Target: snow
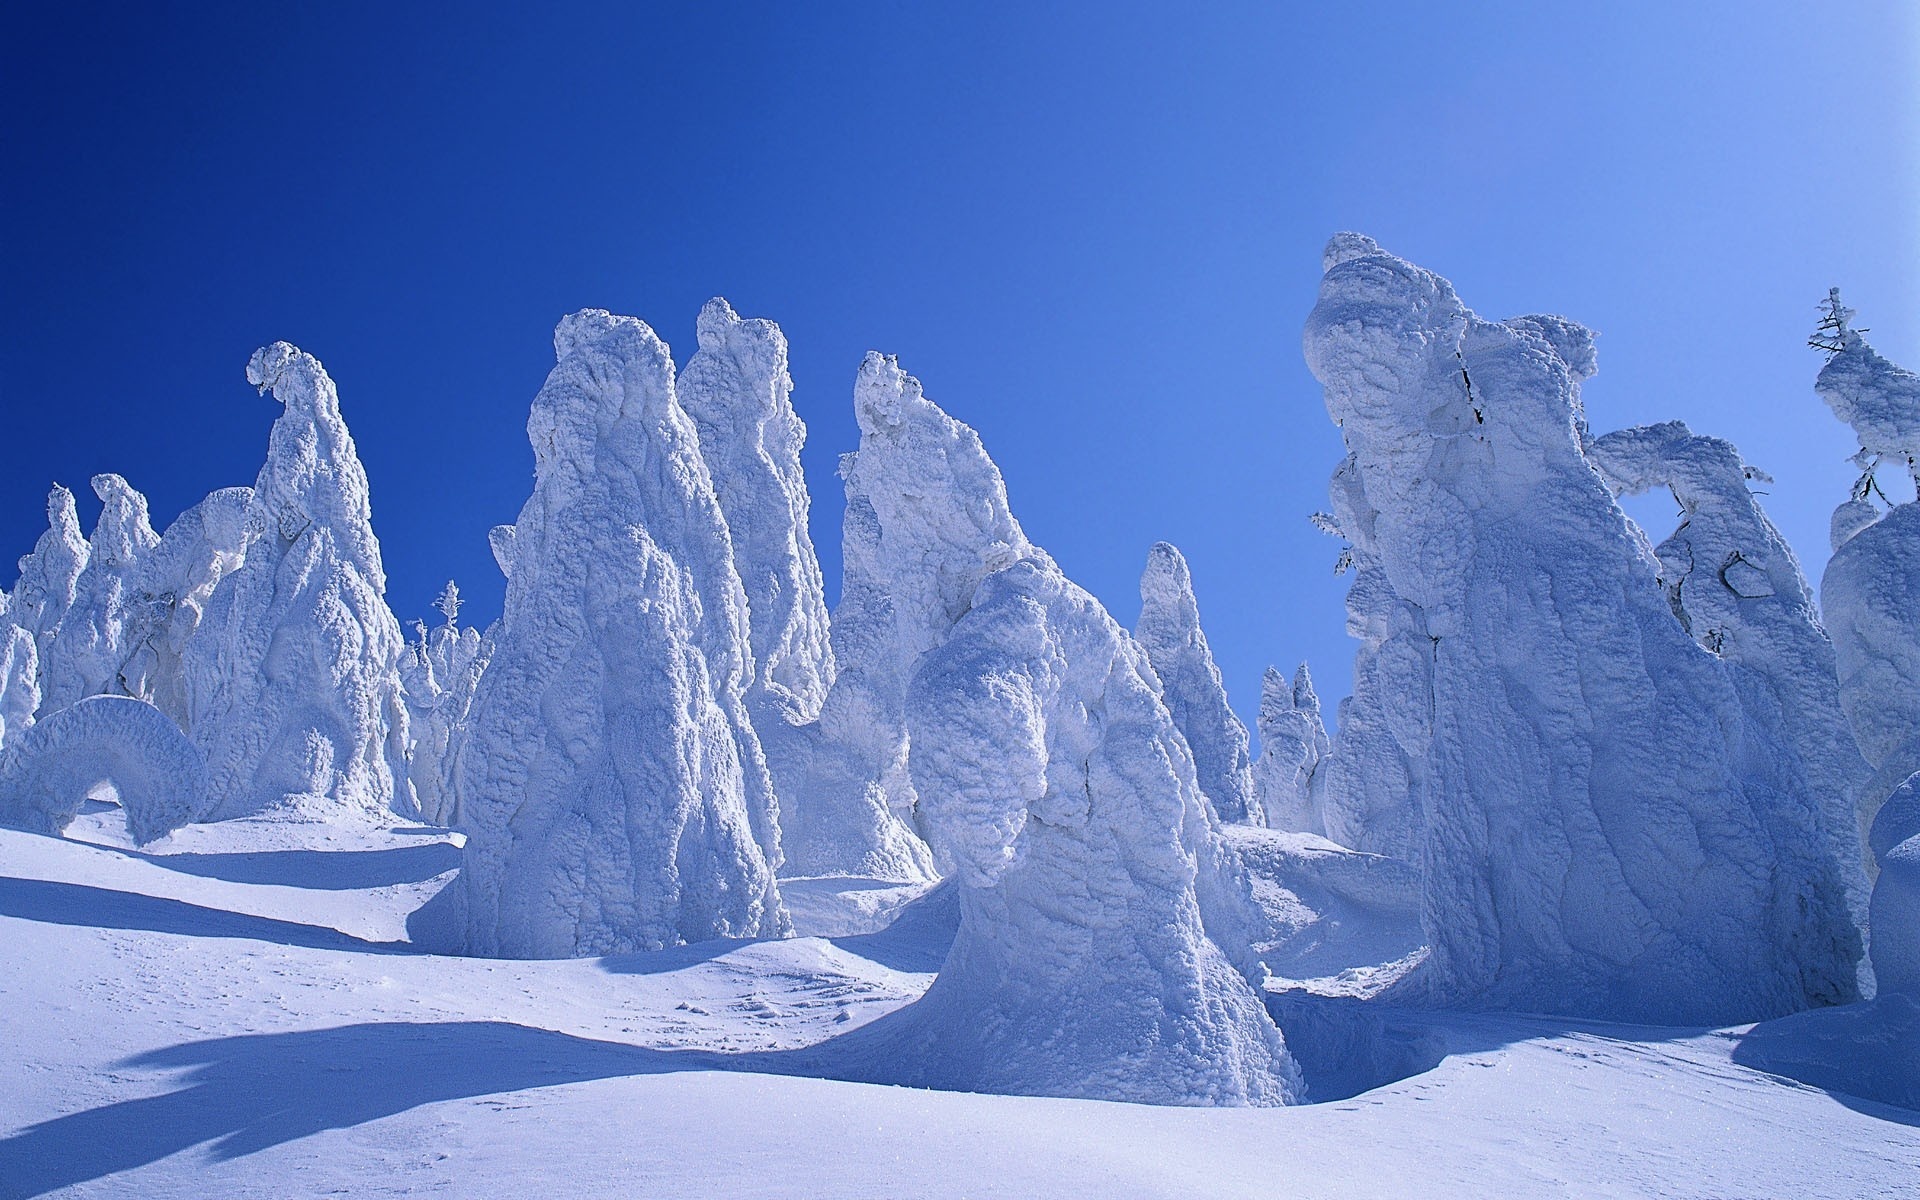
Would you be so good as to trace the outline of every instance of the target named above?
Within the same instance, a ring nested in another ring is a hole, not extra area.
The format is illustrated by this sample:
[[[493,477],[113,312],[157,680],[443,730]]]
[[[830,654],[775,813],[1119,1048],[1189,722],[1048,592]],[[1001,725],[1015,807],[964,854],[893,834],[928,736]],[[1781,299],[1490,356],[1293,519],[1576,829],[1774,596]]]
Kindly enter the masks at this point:
[[[73,601],[64,614],[41,664],[42,706],[47,712],[64,708],[90,695],[127,694],[120,668],[128,650],[128,627],[132,614],[132,580],[160,540],[150,526],[147,500],[119,475],[95,475],[91,484],[103,507],[89,542],[85,565],[75,581]]]
[[[241,563],[246,546],[246,517],[253,493],[249,487],[218,489],[173,520],[133,576],[125,655],[118,672],[127,694],[150,701],[186,729],[191,729],[192,712],[184,663],[187,645],[197,631],[213,591],[222,578]]]
[[[1397,1013],[1391,1022],[1445,1055],[1431,1070],[1334,1103],[1263,1109],[1181,1108],[908,1089],[798,1073],[794,1050],[831,1057],[842,1036],[911,1001],[929,982],[913,959],[938,961],[939,944],[874,936],[710,943],[642,956],[535,962],[439,958],[398,940],[405,913],[447,882],[453,848],[432,831],[233,821],[188,828],[135,854],[110,832],[119,812],[102,806],[73,827],[100,845],[0,831],[0,999],[11,1051],[0,1058],[0,1176],[5,1194],[128,1197],[451,1194],[481,1198],[550,1194],[558,1163],[571,1196],[975,1197],[1338,1197],[1894,1195],[1920,1172],[1920,1117],[1772,1074],[1783,1056],[1815,1048],[1805,1037],[1769,1049],[1768,1066],[1742,1066],[1758,1049],[1752,1031],[1638,1028],[1523,1017]]]
[[[1326,779],[1321,767],[1333,752],[1307,665],[1301,663],[1290,682],[1271,666],[1264,673],[1257,721],[1261,750],[1252,770],[1258,805],[1265,817],[1265,823],[1277,829],[1324,835],[1327,829],[1323,808]]]
[[[31,724],[39,702],[39,692],[36,642],[30,631],[11,624],[0,624],[0,749]]]
[[[40,719],[0,750],[0,824],[47,834],[62,833],[96,788],[109,784],[125,810],[126,825],[134,842],[147,843],[205,816],[208,805],[207,775],[198,751],[166,716],[145,702],[123,697],[93,696],[57,710]]]
[[[1654,564],[1583,451],[1577,384],[1592,368],[1590,337],[1567,321],[1486,322],[1464,307],[1449,284],[1354,234],[1331,244],[1319,300],[1306,325],[1305,351],[1350,454],[1335,484],[1336,520],[1362,570],[1349,605],[1374,620],[1356,664],[1356,694],[1367,687],[1370,739],[1384,731],[1398,745],[1423,817],[1424,921],[1431,952],[1404,992],[1435,1003],[1679,1024],[1753,1020],[1856,997],[1859,939],[1821,809],[1796,795],[1798,763],[1777,722],[1753,711],[1734,669],[1690,639],[1654,578]],[[1402,806],[1399,791],[1360,808]]]
[[[18,561],[19,576],[10,594],[7,619],[33,636],[38,661],[47,660],[60,622],[75,599],[77,582],[86,565],[89,547],[81,531],[73,494],[56,483],[49,492],[47,507],[49,528],[37,541],[33,551]]]
[[[385,576],[372,527],[368,481],[341,413],[336,388],[318,360],[282,341],[257,350],[247,364],[247,380],[284,406],[270,433],[268,454],[247,503],[244,559],[215,585],[184,655],[191,735],[205,757],[217,820],[284,808],[321,819],[344,810],[372,813],[413,811],[415,801],[406,774],[407,723],[397,666],[404,647],[398,622],[384,601]]]
[[[536,461],[536,481],[508,544],[506,604],[470,709],[456,764],[455,799],[467,839],[461,885],[450,897],[459,945],[468,953],[514,957],[559,957],[660,948],[720,936],[779,935],[787,926],[774,876],[780,860],[776,797],[744,700],[755,670],[746,603],[724,517],[692,421],[678,400],[668,347],[641,321],[589,308],[562,319],[554,334],[557,363],[533,403],[527,426]]]
[[[455,780],[456,748],[464,735],[474,695],[491,655],[491,647],[476,628],[457,626],[458,590],[450,580],[443,596],[452,595],[445,621],[428,631],[423,623],[415,623],[419,636],[402,659],[401,672],[409,718],[409,777],[414,787],[421,820],[456,827],[460,822]]]
[[[1200,787],[1221,820],[1232,822],[1266,823],[1255,794],[1247,731],[1230,706],[1225,687],[1201,627],[1198,607],[1187,562],[1177,547],[1162,541],[1151,547],[1140,585],[1142,605],[1133,638],[1145,652],[1161,684],[1164,703],[1190,749]]]

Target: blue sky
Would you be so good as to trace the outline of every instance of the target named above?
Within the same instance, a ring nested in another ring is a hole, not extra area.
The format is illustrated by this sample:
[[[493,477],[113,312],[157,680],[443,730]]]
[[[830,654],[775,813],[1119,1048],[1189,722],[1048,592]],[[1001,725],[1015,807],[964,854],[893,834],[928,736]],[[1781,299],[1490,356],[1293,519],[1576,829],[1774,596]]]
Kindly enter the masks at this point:
[[[1586,392],[1596,430],[1673,417],[1734,440],[1776,479],[1767,504],[1813,574],[1824,564],[1826,515],[1851,480],[1848,437],[1809,391],[1819,357],[1802,346],[1825,288],[1839,283],[1884,353],[1920,366],[1920,9],[1884,2],[1814,7],[1784,3],[1171,6],[693,5],[179,7],[10,6],[0,25],[0,413],[0,559],[31,548],[51,480],[77,488],[90,524],[89,475],[117,470],[150,496],[158,526],[213,487],[252,482],[275,409],[242,379],[253,347],[285,338],[328,365],[369,472],[395,611],[411,618],[454,576],[483,620],[497,614],[501,589],[484,532],[513,517],[531,487],[525,411],[551,362],[550,329],[561,313],[592,305],[643,316],[685,357],[699,303],[716,293],[789,333],[823,568],[837,594],[840,453],[854,448],[850,382],[865,349],[895,352],[935,400],[982,431],[1029,534],[1130,624],[1146,547],[1163,538],[1185,549],[1235,705],[1250,715],[1262,665],[1312,659],[1326,700],[1345,694],[1350,664],[1333,543],[1307,525],[1342,450],[1298,350],[1327,235],[1350,227],[1449,277],[1483,314],[1560,311],[1601,330],[1601,373]],[[1633,511],[1659,523],[1672,505],[1646,500]]]

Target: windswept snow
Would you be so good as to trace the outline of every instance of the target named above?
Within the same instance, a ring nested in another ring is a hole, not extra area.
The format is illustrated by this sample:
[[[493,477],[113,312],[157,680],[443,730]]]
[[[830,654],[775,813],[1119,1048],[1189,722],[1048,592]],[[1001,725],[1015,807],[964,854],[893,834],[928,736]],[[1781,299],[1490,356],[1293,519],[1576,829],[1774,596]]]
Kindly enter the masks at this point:
[[[280,808],[319,817],[342,811],[369,814],[412,811],[415,802],[406,774],[407,727],[398,670],[403,643],[399,624],[384,601],[385,577],[371,519],[368,483],[340,409],[335,386],[317,359],[282,341],[256,351],[247,365],[247,380],[285,406],[270,434],[268,454],[248,501],[244,561],[215,585],[184,655],[191,735],[206,757],[215,818],[226,819]]]
[[[536,484],[506,544],[507,594],[490,661],[478,684],[456,766],[456,801],[468,839],[458,898],[466,952],[514,957],[555,957],[654,949],[721,936],[778,935],[787,927],[774,877],[780,858],[776,797],[744,702],[754,671],[746,597],[734,566],[728,529],[691,420],[676,398],[674,368],[666,346],[642,321],[590,308],[562,319],[554,334],[556,365],[534,402],[527,426],[536,461]]]
[[[1370,704],[1405,758],[1424,819],[1424,918],[1432,951],[1417,979],[1432,1002],[1679,1023],[1752,1019],[1855,998],[1859,940],[1821,809],[1801,801],[1798,763],[1783,729],[1751,709],[1730,665],[1693,642],[1658,589],[1625,517],[1582,452],[1576,383],[1592,370],[1591,338],[1567,321],[1486,322],[1465,308],[1448,283],[1351,234],[1329,245],[1320,299],[1307,324],[1305,350],[1350,453],[1335,485],[1338,527],[1354,544],[1364,611],[1385,616],[1364,645],[1356,674],[1390,665],[1391,686],[1369,688]]]
[[[1163,698],[1176,727],[1189,744],[1200,787],[1222,821],[1265,825],[1266,819],[1255,794],[1247,730],[1230,706],[1222,678],[1203,633],[1188,564],[1178,548],[1161,541],[1151,548],[1140,585],[1142,607],[1133,634],[1162,685]]]

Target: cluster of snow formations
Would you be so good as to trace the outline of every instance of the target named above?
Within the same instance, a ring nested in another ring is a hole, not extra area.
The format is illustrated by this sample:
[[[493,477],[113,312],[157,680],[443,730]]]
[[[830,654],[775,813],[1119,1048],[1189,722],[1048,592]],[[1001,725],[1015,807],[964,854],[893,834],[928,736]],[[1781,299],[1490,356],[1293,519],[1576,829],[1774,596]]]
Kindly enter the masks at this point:
[[[245,509],[245,559],[212,587],[182,663],[192,739],[206,757],[215,820],[286,808],[316,816],[348,811],[371,816],[415,810],[406,770],[407,719],[397,667],[405,646],[398,622],[384,601],[385,577],[371,522],[367,479],[341,414],[334,385],[317,360],[282,341],[256,351],[247,365],[247,380],[285,405],[271,432],[268,454]],[[212,567],[187,572],[201,583]],[[228,545],[223,533],[207,539]]]
[[[19,576],[9,599],[7,620],[32,635],[39,661],[44,662],[50,654],[60,623],[75,600],[77,582],[87,563],[89,545],[81,530],[73,495],[68,489],[57,484],[49,492],[47,507],[50,528],[38,538],[34,550],[18,561]]]
[[[62,616],[41,665],[43,711],[52,712],[90,696],[128,693],[119,672],[127,653],[133,578],[159,540],[150,525],[147,500],[118,475],[101,473],[90,481],[103,506],[88,546],[85,565],[75,580],[72,601]]]
[[[810,500],[799,456],[807,431],[792,405],[786,340],[773,321],[741,319],[723,298],[705,304],[697,322],[698,349],[677,379],[676,396],[696,427],[700,448],[731,537],[733,560],[745,593],[754,667],[746,701],[778,792],[784,800],[804,787],[813,736],[806,726],[817,718],[834,674],[822,575],[808,529]],[[814,853],[817,831],[784,830],[789,860]]]
[[[0,620],[0,748],[30,725],[39,706],[38,653],[33,635],[27,630]],[[6,616],[4,604],[0,604],[0,619]],[[4,594],[0,594],[0,602],[5,600]]]
[[[554,334],[557,363],[534,402],[527,427],[536,462],[536,484],[510,535],[491,538],[508,576],[504,614],[492,631],[493,651],[474,698],[456,765],[457,803],[468,838],[462,880],[467,952],[512,957],[558,957],[643,950],[722,936],[779,935],[787,925],[774,877],[780,860],[777,806],[762,751],[744,703],[755,670],[745,592],[734,567],[729,533],[693,422],[676,397],[674,367],[666,345],[640,320],[586,309],[562,319]]]
[[[1788,732],[1748,705],[1733,668],[1692,641],[1654,582],[1643,546],[1582,449],[1576,382],[1593,372],[1591,335],[1563,319],[1480,320],[1441,278],[1387,254],[1367,238],[1342,234],[1329,245],[1320,299],[1306,326],[1305,351],[1351,454],[1335,484],[1340,530],[1353,541],[1370,612],[1391,612],[1397,661],[1370,702],[1409,763],[1424,817],[1424,917],[1433,951],[1421,973],[1428,996],[1441,1002],[1670,1023],[1707,1023],[1759,1018],[1855,997],[1859,940],[1819,805],[1809,801]]]
[[[0,748],[0,824],[58,836],[64,830],[96,786],[112,784],[124,809],[129,831],[135,842],[146,843],[201,818],[208,803],[206,774],[202,757],[174,723],[150,704],[130,698],[104,695],[88,698],[49,714]]]
[[[1666,487],[1682,510],[1683,520],[1653,551],[1672,610],[1697,643],[1722,658],[1764,721],[1782,730],[1796,753],[1806,795],[1814,804],[1846,886],[1855,924],[1865,927],[1868,894],[1866,836],[1872,813],[1859,807],[1859,793],[1871,770],[1851,738],[1840,701],[1834,653],[1795,555],[1758,504],[1747,482],[1767,477],[1744,462],[1731,442],[1694,435],[1682,422],[1672,422],[1614,432],[1588,442],[1584,452],[1617,494],[1635,494]]]
[[[1247,730],[1229,705],[1226,689],[1202,629],[1188,565],[1177,547],[1162,541],[1151,547],[1140,585],[1142,605],[1133,638],[1144,651],[1163,688],[1163,699],[1175,724],[1188,743],[1201,790],[1223,821],[1261,825],[1268,823],[1255,795]]]
[[[945,640],[921,661],[909,693],[910,768],[922,826],[957,872],[962,917],[955,943],[927,995],[901,1016],[903,1083],[956,1089],[1175,1104],[1276,1104],[1300,1097],[1298,1073],[1256,992],[1265,972],[1251,961],[1252,911],[1240,864],[1222,842],[1184,740],[1162,702],[1146,655],[1096,602],[1043,557],[1027,557],[987,575]]]
[[[1025,557],[1047,558],[1028,541],[1008,505],[1004,481],[973,429],[942,412],[893,358],[870,352],[858,370],[854,399],[861,444],[840,463],[847,499],[843,528],[843,588],[830,630],[837,674],[818,721],[819,739],[808,783],[796,797],[789,827],[796,873],[868,875],[905,881],[930,877],[934,868],[927,846],[910,826],[917,796],[907,768],[910,745],[904,710],[908,686],[920,657],[941,644],[973,602],[974,592],[985,577]]]
[[[478,683],[488,663],[491,649],[477,629],[457,626],[458,588],[450,580],[437,603],[446,621],[429,631],[421,621],[415,623],[419,638],[410,646],[401,668],[412,740],[409,750],[409,777],[414,786],[421,819],[434,824],[457,827],[460,823],[455,780],[455,751],[463,734]]]
[[[1897,505],[1883,515],[1869,498],[1873,464],[1888,453],[1912,462],[1920,453],[1920,377],[1885,360],[1850,329],[1817,380],[1816,390],[1860,438],[1867,475],[1853,497],[1833,514],[1835,549],[1821,581],[1822,607],[1837,661],[1841,701],[1859,747],[1876,771],[1860,792],[1872,820],[1870,844],[1879,868],[1871,896],[1871,958],[1880,993],[1920,993],[1920,788],[1914,774],[1920,771],[1920,501]]]
[[[207,604],[219,580],[242,562],[246,544],[246,518],[253,491],[243,486],[217,490],[172,521],[134,573],[128,607],[125,658],[119,672],[126,694],[150,701],[185,729],[190,729],[192,716],[184,664],[187,645],[197,630]]]
[[[1258,804],[1271,828],[1326,836],[1320,798],[1325,781],[1319,767],[1331,754],[1331,744],[1322,720],[1320,706],[1306,663],[1300,664],[1290,682],[1277,670],[1269,666],[1263,676],[1261,700],[1257,721],[1262,753],[1252,769]]]

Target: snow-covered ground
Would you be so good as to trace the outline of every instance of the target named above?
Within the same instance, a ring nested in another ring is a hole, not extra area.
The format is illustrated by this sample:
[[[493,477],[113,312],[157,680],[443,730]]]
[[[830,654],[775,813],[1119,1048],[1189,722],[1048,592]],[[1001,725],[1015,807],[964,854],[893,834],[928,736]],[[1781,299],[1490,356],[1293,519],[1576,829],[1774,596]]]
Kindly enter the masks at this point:
[[[1795,1017],[1762,1031],[1636,1028],[1513,1016],[1425,1015],[1297,994],[1275,1003],[1311,1087],[1357,1019],[1436,1067],[1343,1100],[1279,1109],[1192,1109],[934,1092],[840,1081],[863,1073],[839,1036],[899,1007],[925,990],[954,930],[951,897],[874,881],[798,881],[786,893],[802,937],[779,941],[715,941],[647,955],[537,962],[436,957],[410,947],[406,920],[450,879],[459,857],[447,833],[245,821],[190,827],[136,852],[113,806],[95,803],[62,838],[0,832],[0,1196],[208,1196],[1031,1197],[1539,1196],[1830,1197],[1920,1195],[1920,1113],[1834,1094],[1738,1064],[1820,1051],[1818,1022]],[[1316,965],[1326,966],[1338,919],[1314,935]]]

